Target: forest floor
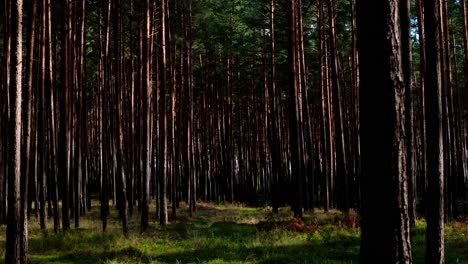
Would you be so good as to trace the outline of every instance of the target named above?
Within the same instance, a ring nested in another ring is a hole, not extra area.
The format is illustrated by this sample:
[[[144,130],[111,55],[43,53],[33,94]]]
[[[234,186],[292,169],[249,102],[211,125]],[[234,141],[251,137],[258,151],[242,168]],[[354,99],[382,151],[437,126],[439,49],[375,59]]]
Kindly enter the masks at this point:
[[[30,224],[30,256],[32,263],[209,263],[358,263],[360,235],[357,216],[346,216],[337,211],[324,212],[318,209],[314,214],[306,214],[304,221],[292,220],[290,209],[282,208],[278,215],[273,215],[270,208],[255,208],[236,205],[226,205],[198,204],[198,211],[194,218],[189,218],[187,210],[182,205],[177,218],[165,227],[160,227],[156,221],[152,221],[148,232],[143,235],[139,234],[139,218],[137,214],[130,218],[129,225],[130,230],[128,237],[123,236],[115,210],[112,210],[106,234],[101,232],[101,222],[99,216],[99,206],[95,203],[91,212],[81,219],[81,228],[73,228],[67,233],[54,234],[52,229],[41,231],[36,219],[32,218]],[[447,263],[468,263],[468,222],[459,221],[448,224],[446,230],[447,241],[446,248]],[[425,245],[425,220],[418,220],[413,237],[414,263],[424,263]],[[0,228],[0,254],[4,256],[5,226]]]

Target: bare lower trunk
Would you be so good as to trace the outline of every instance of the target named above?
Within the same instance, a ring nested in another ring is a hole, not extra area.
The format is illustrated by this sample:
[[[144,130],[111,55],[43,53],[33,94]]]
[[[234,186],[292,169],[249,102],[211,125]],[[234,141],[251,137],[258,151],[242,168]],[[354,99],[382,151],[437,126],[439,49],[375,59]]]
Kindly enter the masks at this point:
[[[24,234],[28,234],[26,229],[24,233],[22,232],[23,224],[22,222],[24,211],[21,210],[21,197],[20,193],[21,181],[21,145],[22,111],[21,107],[22,99],[22,32],[23,0],[17,0],[9,3],[7,13],[10,18],[10,24],[7,30],[8,37],[11,41],[11,46],[7,55],[11,60],[11,68],[8,77],[9,81],[7,87],[9,89],[10,111],[8,166],[8,209],[6,239],[5,264],[11,264],[28,263],[24,258],[22,263],[21,255],[27,256],[27,252],[21,253],[21,241]]]

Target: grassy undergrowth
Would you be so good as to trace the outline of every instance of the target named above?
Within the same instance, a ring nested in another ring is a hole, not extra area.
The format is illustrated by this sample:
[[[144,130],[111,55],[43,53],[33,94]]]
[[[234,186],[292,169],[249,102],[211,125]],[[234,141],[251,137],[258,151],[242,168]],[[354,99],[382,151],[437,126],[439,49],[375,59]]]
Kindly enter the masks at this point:
[[[139,218],[137,214],[130,218],[130,231],[128,237],[123,236],[117,216],[114,211],[110,217],[107,233],[102,233],[98,205],[82,219],[81,228],[73,229],[66,233],[54,234],[51,228],[44,232],[40,230],[37,221],[33,218],[30,223],[30,255],[32,263],[199,263],[358,263],[359,242],[360,234],[359,229],[354,226],[356,219],[349,220],[337,211],[325,212],[318,210],[312,215],[306,215],[304,221],[291,221],[291,212],[285,208],[277,215],[271,215],[269,208],[252,208],[232,205],[224,206],[202,205],[193,219],[187,218],[187,210],[182,207],[178,213],[178,218],[166,227],[160,227],[153,219],[149,231],[143,235],[139,233]],[[447,263],[468,263],[468,223],[456,222],[447,226]],[[425,222],[421,219],[414,230],[413,243],[415,263],[424,263],[425,239]],[[0,253],[4,256],[5,228],[3,225],[0,229]]]

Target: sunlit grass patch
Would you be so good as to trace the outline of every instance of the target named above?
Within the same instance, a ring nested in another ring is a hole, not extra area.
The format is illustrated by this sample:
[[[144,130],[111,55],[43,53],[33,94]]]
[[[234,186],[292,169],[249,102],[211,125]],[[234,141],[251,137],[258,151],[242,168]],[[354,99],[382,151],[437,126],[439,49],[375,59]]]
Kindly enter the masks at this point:
[[[189,217],[186,205],[182,203],[176,218],[163,228],[159,225],[154,214],[155,208],[151,208],[150,227],[146,233],[140,234],[138,212],[129,218],[129,234],[124,236],[115,210],[110,214],[107,231],[103,234],[99,211],[99,204],[94,201],[92,211],[82,218],[80,228],[54,234],[50,219],[46,231],[40,230],[37,220],[33,217],[30,222],[30,255],[32,263],[100,263],[107,264],[142,263],[358,263],[360,236],[359,226],[354,226],[358,220],[356,212],[347,214],[334,210],[326,212],[317,208],[313,213],[305,212],[304,220],[294,219],[290,208],[280,208],[279,214],[271,214],[271,207],[255,208],[237,204],[216,205],[212,204],[199,204],[194,218]],[[468,263],[468,240],[465,235],[468,226],[463,222],[455,222],[447,225],[447,263]],[[418,220],[413,231],[413,247],[415,263],[424,263],[425,245],[425,232],[426,224],[424,220]],[[4,235],[0,239],[0,253],[4,254]],[[0,231],[5,235],[5,226],[1,226]]]

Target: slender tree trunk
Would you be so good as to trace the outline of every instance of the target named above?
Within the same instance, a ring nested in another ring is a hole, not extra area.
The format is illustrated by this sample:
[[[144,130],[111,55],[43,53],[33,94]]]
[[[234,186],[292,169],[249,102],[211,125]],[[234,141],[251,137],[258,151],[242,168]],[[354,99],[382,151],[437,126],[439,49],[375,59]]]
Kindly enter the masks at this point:
[[[41,0],[41,14],[40,37],[40,80],[38,96],[38,128],[38,137],[39,167],[38,171],[40,210],[40,226],[42,230],[46,230],[46,185],[47,179],[46,170],[47,166],[46,159],[46,150],[45,141],[46,131],[45,97],[46,75],[45,55],[46,47],[45,39],[46,27],[46,15],[44,6],[45,6],[44,0]]]
[[[424,0],[424,13],[425,39],[426,41],[425,50],[427,62],[426,67],[427,72],[425,85],[425,112],[427,131],[427,172],[428,184],[427,207],[427,220],[428,224],[427,228],[426,263],[444,263],[444,175],[444,149],[443,140],[442,117],[443,113],[442,104],[442,73],[440,51],[441,45],[441,36],[438,31],[440,18],[440,1]]]
[[[176,108],[177,94],[176,71],[175,62],[176,50],[175,46],[172,45],[173,41],[172,30],[169,22],[168,25],[168,40],[169,44],[168,55],[169,81],[169,86],[171,90],[170,103],[171,118],[170,119],[171,125],[168,131],[168,150],[169,154],[168,156],[170,163],[169,179],[171,182],[170,186],[171,188],[170,192],[171,196],[171,219],[176,219],[176,212],[177,208],[176,203],[176,191],[177,169],[178,163],[176,163],[176,157],[177,153],[176,146],[176,124],[177,112]],[[171,22],[170,11],[168,7],[166,11],[167,15],[167,20]]]
[[[348,177],[346,153],[345,148],[344,117],[342,98],[342,89],[338,74],[339,72],[339,68],[337,54],[337,50],[335,26],[334,1],[332,0],[327,1],[330,37],[331,71],[331,80],[333,92],[332,96],[335,132],[336,160],[337,169],[336,174],[339,179],[340,183],[338,183],[339,188],[338,192],[341,197],[339,200],[342,204],[338,207],[345,211],[349,210],[349,202],[347,182]]]
[[[417,0],[416,5],[418,21],[419,40],[420,60],[420,91],[419,95],[420,101],[420,130],[421,144],[420,165],[421,169],[420,176],[420,180],[422,186],[419,187],[422,200],[423,212],[426,213],[426,204],[427,198],[426,194],[427,184],[427,158],[426,148],[427,144],[426,139],[426,120],[425,104],[426,70],[425,32],[424,11],[423,0]]]
[[[288,24],[288,58],[289,80],[289,121],[290,137],[291,159],[293,183],[294,188],[300,189],[293,195],[292,206],[295,217],[302,217],[302,206],[301,202],[302,198],[302,168],[299,160],[302,158],[300,153],[301,143],[301,138],[299,128],[300,116],[298,102],[297,62],[296,23],[296,0],[286,1],[287,18]]]
[[[7,55],[11,60],[11,67],[8,73],[8,77],[9,81],[7,87],[9,89],[10,111],[9,140],[8,163],[8,206],[5,260],[5,264],[12,264],[27,263],[27,259],[21,259],[21,256],[27,256],[27,252],[21,252],[21,241],[24,234],[28,231],[22,232],[23,225],[22,221],[24,212],[21,208],[20,188],[21,186],[21,143],[22,113],[21,105],[22,101],[22,54],[23,0],[17,0],[15,1],[9,1],[7,13],[10,18],[10,24],[6,31],[11,41],[11,45]]]
[[[139,164],[136,159],[137,155],[137,147],[135,143],[136,113],[139,113],[134,109],[138,109],[136,105],[135,99],[136,95],[135,88],[136,84],[135,71],[135,54],[133,51],[130,60],[130,106],[130,141],[128,162],[130,163],[128,182],[127,186],[128,197],[129,215],[132,216],[133,214],[135,198],[135,182],[137,166],[139,167]],[[135,9],[133,0],[130,0],[130,18],[129,27],[131,32],[135,32],[134,23]],[[129,38],[130,46],[132,50],[135,48],[134,39],[133,33]]]
[[[276,59],[275,54],[276,50],[275,41],[275,0],[270,0],[270,46],[271,50],[270,65],[269,104],[269,129],[268,127],[269,135],[269,147],[272,165],[271,177],[272,189],[272,209],[274,213],[278,213],[279,203],[279,182],[281,166],[280,147],[280,141],[278,127],[278,99],[276,83]]]
[[[415,226],[416,216],[416,168],[415,164],[416,162],[416,156],[414,120],[413,101],[412,62],[412,46],[410,36],[410,4],[409,0],[400,0],[401,24],[401,34],[406,37],[402,37],[402,61],[405,86],[406,92],[405,103],[405,107],[406,115],[405,113],[406,147],[407,155],[406,159],[408,183],[408,209],[411,225]]]
[[[69,194],[70,164],[70,123],[68,117],[70,114],[68,110],[69,104],[69,98],[71,93],[70,66],[72,63],[71,53],[70,49],[72,36],[71,21],[71,4],[69,0],[63,0],[64,12],[63,10],[64,16],[62,54],[62,80],[63,88],[60,109],[61,107],[60,116],[60,144],[59,155],[60,159],[59,164],[60,164],[59,173],[62,178],[62,227],[64,231],[68,230],[70,227],[69,212]]]
[[[160,72],[159,107],[159,161],[158,165],[159,187],[159,202],[160,204],[159,221],[161,225],[166,225],[168,216],[167,215],[166,186],[166,159],[167,155],[166,150],[166,80],[167,63],[166,48],[166,0],[161,0],[160,5],[160,55],[160,63],[159,68]]]
[[[149,41],[151,32],[151,16],[150,18],[151,10],[151,5],[149,0],[146,0],[144,8],[144,27],[142,39],[142,49],[141,60],[142,64],[141,67],[143,71],[141,76],[142,82],[142,91],[141,95],[142,99],[142,136],[142,155],[143,165],[141,181],[142,186],[141,211],[142,209],[141,218],[141,231],[144,232],[148,229],[150,194],[150,185],[151,171],[150,167],[151,161],[151,156],[149,145],[150,144],[149,137],[151,136],[149,123],[151,114],[149,110],[150,104],[151,83],[150,64],[150,59],[152,56],[150,53]]]
[[[117,134],[116,138],[117,170],[116,180],[118,181],[120,201],[119,209],[122,222],[123,233],[126,235],[128,231],[127,195],[125,170],[124,165],[124,154],[123,145],[124,141],[123,128],[122,89],[123,91],[122,70],[121,68],[123,64],[122,56],[121,43],[122,34],[121,29],[121,5],[119,0],[114,0],[114,38],[115,65],[115,86],[116,110]]]
[[[329,191],[330,187],[329,180],[331,176],[331,161],[330,157],[331,153],[329,136],[330,137],[328,125],[329,119],[328,119],[327,78],[326,70],[328,67],[326,66],[325,57],[326,54],[323,31],[323,0],[319,1],[317,20],[317,36],[319,44],[319,55],[320,77],[319,81],[320,85],[321,101],[321,118],[322,122],[321,124],[322,130],[321,132],[323,141],[322,142],[322,157],[323,197],[324,210],[328,212],[330,205],[330,193]]]
[[[354,183],[355,187],[355,197],[357,201],[356,206],[359,210],[360,206],[361,196],[360,198],[359,180],[361,176],[361,166],[360,145],[361,147],[360,138],[360,128],[359,105],[359,59],[357,47],[357,34],[356,23],[355,0],[351,0],[350,2],[352,17],[352,66],[352,103],[354,106],[352,110],[352,118],[354,134],[352,140],[355,140],[352,143],[354,150],[353,154],[354,158],[354,175],[355,179],[359,179]]]
[[[98,85],[99,88],[98,93],[98,139],[99,143],[98,150],[99,154],[98,155],[99,165],[100,189],[101,209],[102,229],[105,233],[107,226],[108,204],[108,191],[107,171],[104,167],[105,165],[104,160],[105,156],[104,151],[104,123],[103,119],[104,117],[104,100],[105,70],[105,51],[104,42],[106,38],[103,33],[107,31],[104,22],[104,18],[106,3],[103,1],[99,3],[98,10],[99,51],[100,57],[99,56]]]
[[[187,108],[188,106],[187,115],[187,129],[186,133],[187,139],[187,154],[188,160],[187,160],[189,183],[190,188],[188,189],[190,199],[188,199],[190,217],[196,210],[196,187],[194,159],[194,137],[193,122],[194,118],[193,91],[192,52],[192,1],[189,0],[188,4],[187,17],[185,38],[186,52],[186,69],[187,73],[186,77],[187,89]],[[232,180],[232,175],[226,175],[226,181]],[[227,90],[229,94],[231,88],[228,84]],[[226,189],[226,195],[233,194]],[[230,172],[229,166],[227,166],[227,171]]]
[[[461,10],[463,21],[463,39],[464,47],[463,51],[464,55],[464,87],[465,107],[464,111],[468,111],[468,104],[466,103],[468,100],[468,8],[466,4],[466,0],[460,0],[461,6]]]
[[[59,218],[57,179],[57,166],[56,129],[55,104],[54,95],[53,91],[54,91],[53,61],[52,38],[51,7],[50,0],[46,0],[45,4],[47,20],[46,18],[47,28],[47,48],[46,52],[47,74],[48,72],[46,87],[46,101],[47,109],[50,114],[49,118],[50,120],[50,129],[49,138],[50,146],[49,146],[51,157],[50,171],[51,183],[50,193],[52,201],[53,207],[54,231],[56,233],[58,232],[60,227]]]
[[[27,69],[27,83],[26,90],[22,92],[24,97],[23,104],[23,120],[22,127],[23,125],[22,144],[21,149],[22,153],[21,176],[21,203],[23,231],[28,229],[28,220],[27,222],[28,209],[29,179],[30,171],[31,137],[31,113],[33,82],[33,70],[35,39],[35,31],[37,7],[37,2],[34,0],[31,4],[31,14],[28,27],[29,39],[29,46],[27,50],[27,56],[28,60]],[[26,263],[28,258],[27,254],[28,250],[28,237],[26,232],[22,237],[21,244],[21,261]]]
[[[307,77],[305,57],[303,23],[302,12],[303,14],[302,5],[302,0],[298,0],[297,5],[297,25],[298,55],[298,61],[297,63],[299,71],[298,78],[300,81],[301,91],[299,100],[301,107],[300,111],[301,119],[302,148],[301,150],[303,158],[302,159],[302,168],[303,166],[302,175],[303,173],[302,180],[304,182],[303,191],[305,194],[305,205],[309,205],[307,209],[313,210],[314,193],[309,191],[309,190],[314,188],[313,157],[312,132],[307,92]]]

